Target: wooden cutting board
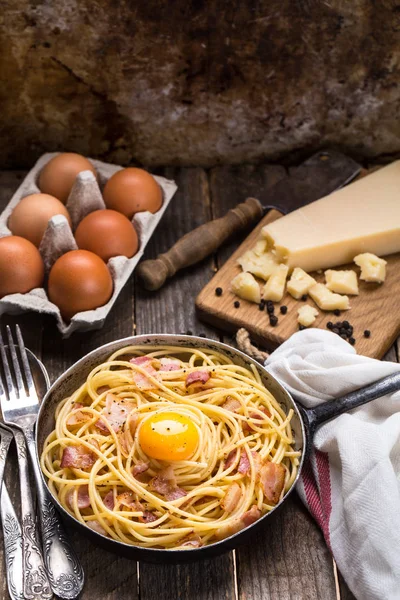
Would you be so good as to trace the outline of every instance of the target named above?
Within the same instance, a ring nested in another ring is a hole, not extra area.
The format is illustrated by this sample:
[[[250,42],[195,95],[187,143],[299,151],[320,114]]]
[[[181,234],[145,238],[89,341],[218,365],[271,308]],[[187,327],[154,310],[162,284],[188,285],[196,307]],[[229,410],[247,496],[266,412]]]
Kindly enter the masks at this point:
[[[242,270],[236,261],[245,251],[251,249],[259,238],[262,227],[268,223],[283,216],[277,211],[270,211],[204,288],[196,299],[196,309],[201,319],[224,330],[234,332],[243,327],[247,329],[252,340],[270,349],[277,347],[299,329],[297,321],[297,310],[306,303],[316,307],[310,297],[306,302],[295,300],[287,292],[280,303],[275,303],[275,314],[278,318],[278,324],[274,327],[269,324],[269,318],[266,310],[261,311],[258,305],[238,298],[230,291],[230,282]],[[348,320],[354,329],[353,336],[356,340],[355,348],[360,355],[381,359],[400,334],[400,253],[385,258],[387,262],[387,278],[383,285],[359,281],[359,296],[350,296],[351,310],[342,311],[340,316],[336,316],[332,313],[319,310],[319,314],[313,326],[324,329],[329,321],[334,322]],[[324,282],[324,274],[311,273],[318,282]],[[285,304],[288,309],[286,315],[281,315],[279,307]],[[220,286],[223,290],[222,296],[217,297],[214,290]],[[340,269],[353,268],[359,276],[359,269],[354,264]],[[365,338],[363,334],[364,330],[371,330],[371,338]],[[235,309],[234,304],[236,300],[240,300],[240,307]]]

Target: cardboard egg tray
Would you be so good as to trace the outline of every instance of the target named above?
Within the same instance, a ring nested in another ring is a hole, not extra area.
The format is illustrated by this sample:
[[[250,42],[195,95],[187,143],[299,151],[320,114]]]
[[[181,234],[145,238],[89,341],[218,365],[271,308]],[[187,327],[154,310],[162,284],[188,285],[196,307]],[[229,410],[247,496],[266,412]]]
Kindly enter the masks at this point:
[[[85,331],[101,328],[118,295],[130,276],[141,257],[148,242],[164,213],[177,188],[175,182],[158,176],[154,176],[163,191],[163,205],[155,215],[148,212],[137,213],[132,220],[140,240],[139,251],[131,258],[120,256],[111,258],[107,265],[111,273],[114,285],[113,295],[108,303],[94,310],[77,313],[68,323],[64,321],[57,306],[50,302],[44,288],[37,288],[25,294],[14,294],[3,297],[0,301],[0,315],[4,313],[15,314],[31,311],[53,315],[56,319],[58,328],[64,337],[68,337],[75,331]],[[58,215],[50,219],[39,248],[45,265],[46,278],[53,264],[62,254],[77,248],[73,233],[81,220],[92,211],[106,208],[101,191],[109,178],[124,167],[89,159],[97,170],[99,182],[90,171],[84,171],[77,176],[66,205],[71,217],[72,229],[64,216]],[[23,197],[40,191],[37,184],[39,174],[44,165],[58,153],[46,153],[37,162],[25,178],[0,216],[0,238],[11,235],[7,222],[15,206]]]

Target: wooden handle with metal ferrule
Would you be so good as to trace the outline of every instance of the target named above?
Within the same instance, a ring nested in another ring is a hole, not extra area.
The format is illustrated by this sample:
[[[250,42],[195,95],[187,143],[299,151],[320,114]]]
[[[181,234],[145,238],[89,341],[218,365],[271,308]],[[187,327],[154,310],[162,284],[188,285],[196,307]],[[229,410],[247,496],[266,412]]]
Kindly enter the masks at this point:
[[[222,217],[204,224],[183,236],[171,249],[154,260],[147,260],[138,265],[137,273],[145,288],[152,291],[158,290],[165,282],[167,278],[171,277],[179,270],[199,262],[219,248],[221,244],[234,234],[245,229],[259,221],[263,215],[263,209],[259,201],[254,198],[248,198],[245,202],[241,203]]]

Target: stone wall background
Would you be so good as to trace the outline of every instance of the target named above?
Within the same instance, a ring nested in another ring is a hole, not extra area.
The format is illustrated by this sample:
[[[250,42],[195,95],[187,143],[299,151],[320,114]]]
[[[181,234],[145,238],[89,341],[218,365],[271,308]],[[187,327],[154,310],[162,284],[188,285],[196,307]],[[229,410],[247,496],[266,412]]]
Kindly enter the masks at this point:
[[[70,150],[124,164],[137,162],[154,167],[158,165],[208,165],[282,159],[290,154],[291,160],[329,144],[341,148],[358,158],[397,154],[400,150],[400,2],[381,0],[129,0],[1,0],[0,17],[0,167],[28,167],[43,151]]]

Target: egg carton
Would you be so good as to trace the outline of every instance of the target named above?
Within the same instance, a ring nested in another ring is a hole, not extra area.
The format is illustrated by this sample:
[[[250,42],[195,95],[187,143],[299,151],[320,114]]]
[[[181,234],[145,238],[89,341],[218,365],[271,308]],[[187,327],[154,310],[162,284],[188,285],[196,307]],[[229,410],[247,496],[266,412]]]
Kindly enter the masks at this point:
[[[111,258],[107,264],[113,280],[114,287],[112,296],[106,304],[96,309],[78,313],[68,322],[64,321],[57,306],[50,301],[44,288],[36,288],[25,294],[10,294],[0,299],[0,313],[17,314],[28,311],[49,314],[55,317],[59,330],[66,339],[75,331],[87,331],[101,328],[115,301],[140,259],[149,240],[177,189],[175,182],[159,176],[154,176],[163,191],[163,204],[157,213],[143,212],[134,215],[132,222],[138,234],[140,243],[138,251],[131,259],[121,256]],[[72,230],[65,216],[57,215],[50,219],[39,247],[45,266],[46,278],[53,264],[62,254],[78,248],[73,234],[79,222],[88,214],[93,211],[106,208],[101,191],[109,178],[123,167],[93,159],[89,159],[98,172],[98,181],[91,171],[83,171],[77,177],[66,204],[71,217]],[[7,226],[8,220],[14,208],[21,199],[28,195],[39,192],[38,183],[38,176],[45,164],[60,153],[45,153],[37,162],[27,175],[0,216],[0,238],[11,235],[11,232]]]

